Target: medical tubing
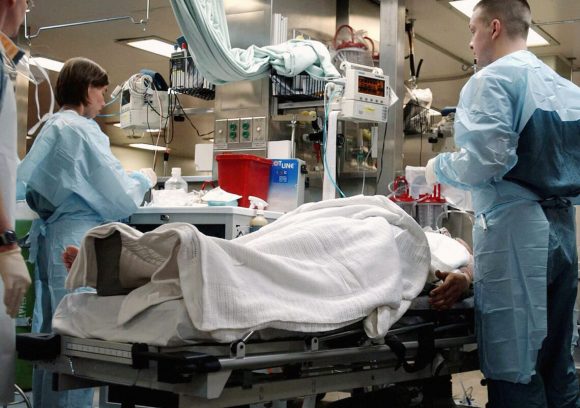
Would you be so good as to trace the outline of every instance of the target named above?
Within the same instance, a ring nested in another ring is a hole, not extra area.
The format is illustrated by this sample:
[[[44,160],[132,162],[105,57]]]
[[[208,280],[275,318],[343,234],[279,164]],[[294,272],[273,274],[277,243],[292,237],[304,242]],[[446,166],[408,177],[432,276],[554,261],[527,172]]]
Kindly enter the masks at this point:
[[[159,127],[157,137],[157,139],[154,146],[158,147],[161,134],[163,130],[162,123],[163,118],[161,112],[163,112],[161,101],[158,92],[154,92],[157,97],[160,113],[158,113],[159,119]],[[157,155],[158,151],[154,149],[153,159],[153,163],[152,167],[154,171],[155,171],[157,159]],[[152,81],[150,84],[151,88],[155,91],[154,83]],[[148,127],[149,127],[148,119],[147,115],[147,119]],[[151,104],[148,105],[151,106]]]
[[[327,83],[325,87],[324,98],[324,105],[325,117],[323,129],[323,139],[322,150],[323,162],[325,173],[335,188],[343,198],[346,196],[338,186],[336,182],[332,176],[328,172],[328,166],[326,158],[326,152],[327,130],[327,125],[329,114],[330,107],[335,95],[342,91],[333,90],[327,102],[327,91],[330,85],[335,86],[335,84]]]
[[[27,408],[32,408],[32,404],[30,400],[22,388],[21,388],[16,384],[14,384],[15,392],[19,394],[21,396],[22,400],[20,403],[24,403],[25,404]],[[10,403],[9,406],[18,403],[16,402],[12,402],[14,403]]]
[[[383,137],[381,152],[380,164],[380,168],[378,176],[376,180],[377,182],[377,186],[380,181],[382,175],[383,169],[383,163],[384,153],[386,138],[388,127],[389,122],[388,121],[385,123],[385,127]],[[378,164],[378,159],[377,162]]]
[[[366,172],[366,166],[365,168],[364,164],[367,163],[369,157],[372,151],[370,147],[370,145],[368,151],[368,152],[363,162],[363,177],[362,185],[361,194],[364,195],[365,182]]]
[[[37,110],[37,115],[39,120],[36,124],[31,127],[27,133],[28,135],[32,135],[41,125],[44,122],[53,115],[55,102],[54,91],[53,91],[49,76],[45,69],[32,58],[29,60],[23,55],[23,60],[27,63],[28,71],[34,79],[34,76],[30,70],[30,61],[35,65],[42,75],[47,82],[51,97],[49,111],[42,116],[42,119],[40,116],[39,89],[40,82],[36,81],[37,80],[32,81],[35,86],[35,98]]]
[[[40,112],[39,93],[39,89],[38,85],[35,84],[35,98],[36,108],[37,118],[40,123],[41,120]]]
[[[466,215],[473,225],[475,222],[475,216],[469,212],[461,210],[444,210],[444,211],[440,213],[436,219],[435,224],[437,228],[438,229],[442,228],[442,221],[443,217],[453,213],[457,213],[459,214]],[[418,200],[416,201],[418,202],[423,200],[427,197],[424,197]]]
[[[177,98],[177,94],[173,92],[173,94],[170,88],[168,91],[168,105],[169,103],[168,115],[166,118],[165,124],[163,129],[166,130],[169,126],[169,118],[171,121],[170,132],[164,133],[164,140],[166,147],[173,141],[174,135],[174,116],[177,105],[176,103],[172,101],[172,96],[176,96],[174,97]]]
[[[156,146],[158,146],[161,134],[163,131],[163,115],[162,117],[163,108],[162,104],[161,99],[159,96],[160,91],[156,91],[155,86],[153,82],[152,81],[150,85],[157,99],[160,112],[158,115],[159,117],[159,122],[158,133],[156,142]],[[157,157],[157,150],[154,151],[153,165],[153,169],[155,170]]]
[[[158,90],[155,89],[155,85],[152,81],[151,86],[152,90],[153,89],[157,99],[160,112],[162,113],[163,112],[163,108],[161,99],[159,96],[159,92],[161,92],[162,91]],[[163,117],[160,113],[159,116],[159,123],[158,140],[162,130],[162,125]]]
[[[115,97],[105,104],[105,108],[106,107],[116,102],[119,98],[121,93],[119,93],[121,92],[117,93]]]

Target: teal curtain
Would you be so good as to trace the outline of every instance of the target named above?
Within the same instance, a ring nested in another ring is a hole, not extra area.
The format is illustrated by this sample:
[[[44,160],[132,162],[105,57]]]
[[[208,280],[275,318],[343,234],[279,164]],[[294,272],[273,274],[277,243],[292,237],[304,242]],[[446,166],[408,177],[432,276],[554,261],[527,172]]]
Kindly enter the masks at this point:
[[[170,0],[177,21],[188,44],[188,48],[199,70],[208,81],[218,84],[244,80],[254,80],[268,75],[271,67],[280,74],[286,76],[294,76],[304,71],[315,78],[328,80],[340,77],[339,73],[333,65],[327,48],[320,42],[308,40],[291,40],[281,45],[261,47],[251,46],[247,49],[231,48],[223,0]]]

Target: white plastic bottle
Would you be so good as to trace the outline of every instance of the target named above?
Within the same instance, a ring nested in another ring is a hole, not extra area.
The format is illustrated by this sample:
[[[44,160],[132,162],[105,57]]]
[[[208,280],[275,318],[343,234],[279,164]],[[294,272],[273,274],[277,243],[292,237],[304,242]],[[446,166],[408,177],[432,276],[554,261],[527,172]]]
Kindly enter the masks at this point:
[[[171,173],[171,177],[165,182],[164,186],[165,190],[182,190],[187,193],[188,189],[187,183],[181,175],[181,168],[172,168]]]
[[[264,217],[264,208],[268,206],[267,202],[257,197],[249,196],[250,204],[250,208],[255,208],[255,216],[250,220],[249,225],[249,233],[254,232],[264,226],[268,224],[268,220]]]

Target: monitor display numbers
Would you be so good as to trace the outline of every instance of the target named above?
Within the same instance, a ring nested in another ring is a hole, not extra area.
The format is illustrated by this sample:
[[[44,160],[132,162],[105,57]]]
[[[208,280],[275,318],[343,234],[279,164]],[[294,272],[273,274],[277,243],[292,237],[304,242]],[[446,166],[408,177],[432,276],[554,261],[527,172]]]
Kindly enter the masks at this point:
[[[375,96],[380,97],[385,97],[385,80],[359,75],[358,78],[358,92],[361,93]]]

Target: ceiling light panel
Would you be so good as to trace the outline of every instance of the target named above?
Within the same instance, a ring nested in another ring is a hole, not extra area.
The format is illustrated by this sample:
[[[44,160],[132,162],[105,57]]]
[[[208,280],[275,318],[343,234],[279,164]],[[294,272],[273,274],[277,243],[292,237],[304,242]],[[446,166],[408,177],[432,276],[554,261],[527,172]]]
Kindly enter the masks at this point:
[[[169,58],[174,51],[174,45],[166,41],[154,38],[146,38],[142,39],[118,40],[121,42],[138,49],[149,52]]]

